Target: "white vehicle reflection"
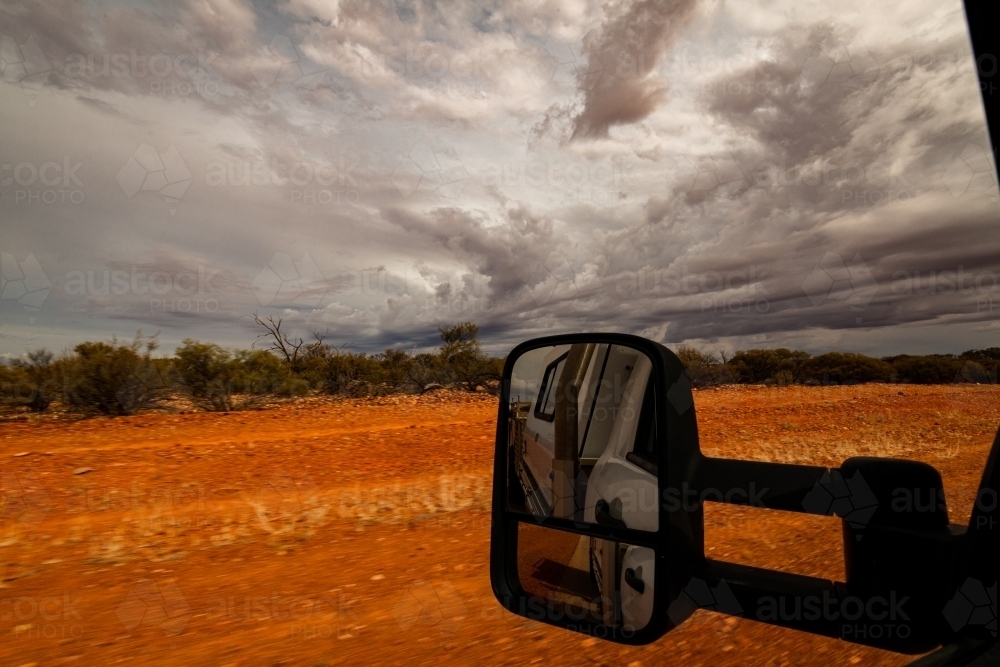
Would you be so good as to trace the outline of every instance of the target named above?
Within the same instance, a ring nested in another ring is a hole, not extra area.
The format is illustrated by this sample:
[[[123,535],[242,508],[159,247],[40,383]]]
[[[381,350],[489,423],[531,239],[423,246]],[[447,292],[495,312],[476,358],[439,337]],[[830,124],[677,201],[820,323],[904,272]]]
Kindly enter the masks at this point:
[[[509,432],[513,474],[517,476],[523,499],[511,497],[511,502],[536,515],[565,518],[655,532],[658,527],[656,437],[657,425],[650,360],[640,351],[622,345],[584,344],[547,347],[524,354],[514,365]]]

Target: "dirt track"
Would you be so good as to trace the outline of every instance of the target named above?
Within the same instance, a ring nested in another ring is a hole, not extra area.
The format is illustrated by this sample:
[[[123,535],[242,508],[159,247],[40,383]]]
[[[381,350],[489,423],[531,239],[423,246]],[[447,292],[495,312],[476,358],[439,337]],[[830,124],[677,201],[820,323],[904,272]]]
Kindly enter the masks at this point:
[[[230,665],[438,664],[651,665],[905,664],[909,658],[701,611],[651,647],[622,647],[521,620],[501,610],[490,592],[488,573],[490,478],[496,403],[487,397],[439,394],[368,401],[308,402],[260,412],[144,416],[74,422],[43,420],[0,423],[0,665],[113,664],[134,659],[139,664]],[[874,386],[725,389],[695,392],[702,448],[713,455],[834,465],[852,454],[918,458],[940,469],[953,522],[965,522],[1000,415],[997,386]],[[830,578],[843,577],[840,520],[715,506],[708,513],[708,549],[712,557]]]

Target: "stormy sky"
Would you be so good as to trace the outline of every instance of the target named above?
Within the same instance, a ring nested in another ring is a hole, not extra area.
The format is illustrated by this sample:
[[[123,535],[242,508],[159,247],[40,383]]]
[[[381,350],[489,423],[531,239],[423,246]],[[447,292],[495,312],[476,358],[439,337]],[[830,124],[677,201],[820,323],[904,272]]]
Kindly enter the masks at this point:
[[[2,254],[0,353],[13,356],[39,346],[62,350],[82,340],[158,332],[166,352],[188,337],[246,349],[255,338],[252,313],[282,317],[294,332],[367,351],[435,346],[439,324],[469,320],[479,324],[488,349],[498,353],[531,336],[577,331],[621,331],[713,351],[784,346],[814,351],[851,350],[873,354],[951,352],[997,344],[1000,327],[1000,199],[961,2],[920,0],[899,3],[683,0],[455,3],[196,0],[163,3],[29,1],[0,7],[0,250]]]

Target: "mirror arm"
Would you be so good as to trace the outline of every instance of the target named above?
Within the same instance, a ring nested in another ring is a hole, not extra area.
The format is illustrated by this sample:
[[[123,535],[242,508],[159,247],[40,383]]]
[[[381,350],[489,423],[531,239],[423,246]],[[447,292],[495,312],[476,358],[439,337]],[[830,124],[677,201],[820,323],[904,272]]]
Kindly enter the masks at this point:
[[[852,596],[845,584],[824,579],[775,571],[727,562],[708,559],[703,571],[705,581],[715,593],[713,611],[819,635],[908,654],[919,654],[930,650],[941,644],[941,637],[932,631],[910,632],[905,637],[888,632],[870,633],[844,617],[841,613],[856,606],[856,602],[845,603],[848,599],[866,601],[867,597]]]
[[[804,513],[821,513],[808,511],[806,498],[832,471],[826,467],[702,457],[696,466],[692,477],[697,497],[711,501]]]

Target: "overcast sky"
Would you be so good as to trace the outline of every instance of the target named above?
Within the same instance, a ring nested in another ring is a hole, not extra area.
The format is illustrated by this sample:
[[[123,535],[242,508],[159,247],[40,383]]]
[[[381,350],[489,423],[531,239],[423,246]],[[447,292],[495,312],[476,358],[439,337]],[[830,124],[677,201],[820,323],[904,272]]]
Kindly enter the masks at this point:
[[[24,1],[0,7],[3,70],[0,85],[0,244],[2,271],[0,353],[16,355],[40,345],[59,350],[84,340],[158,332],[167,352],[188,336],[244,349],[254,340],[253,312],[280,316],[297,333],[328,332],[330,341],[364,350],[434,346],[437,325],[466,320],[478,323],[490,351],[501,352],[532,336],[575,331],[622,331],[710,350],[788,346],[812,351],[851,350],[874,354],[948,352],[995,345],[1000,338],[1000,204],[975,71],[960,1],[852,2],[681,0],[626,2],[367,3],[291,0],[274,6],[229,0],[148,3]]]

